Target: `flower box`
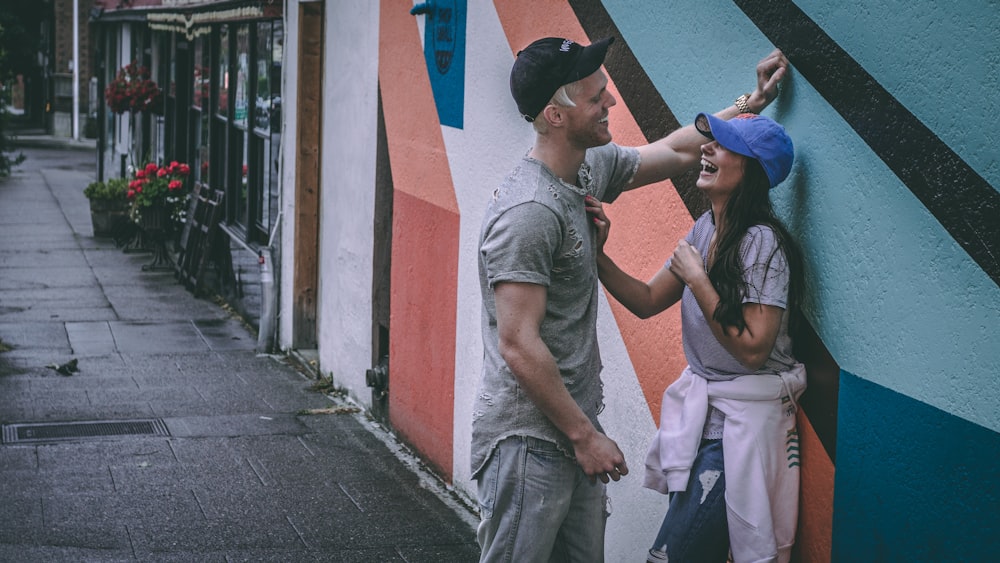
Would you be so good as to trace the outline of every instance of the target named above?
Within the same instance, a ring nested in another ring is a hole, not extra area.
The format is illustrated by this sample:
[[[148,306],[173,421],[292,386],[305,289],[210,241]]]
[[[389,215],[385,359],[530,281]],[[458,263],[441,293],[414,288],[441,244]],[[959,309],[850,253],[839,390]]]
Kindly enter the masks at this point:
[[[128,223],[129,202],[126,196],[128,181],[117,177],[104,182],[93,182],[83,191],[90,203],[91,218],[94,236],[99,237],[105,237],[114,236],[124,223]]]
[[[129,207],[127,201],[95,200],[91,200],[90,205],[91,219],[93,231],[95,237],[109,237],[114,236],[123,225],[129,221]]]

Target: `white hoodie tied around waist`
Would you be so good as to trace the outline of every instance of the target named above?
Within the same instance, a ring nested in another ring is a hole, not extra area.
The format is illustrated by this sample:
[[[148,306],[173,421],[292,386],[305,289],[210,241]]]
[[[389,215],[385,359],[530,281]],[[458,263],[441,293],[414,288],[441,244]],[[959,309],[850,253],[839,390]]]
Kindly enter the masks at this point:
[[[798,515],[799,467],[799,442],[796,427],[797,400],[806,387],[805,365],[796,364],[789,370],[776,375],[744,375],[728,381],[709,381],[686,368],[678,380],[665,390],[662,399],[659,428],[647,452],[644,486],[664,494],[686,490],[691,468],[700,444],[709,405],[718,409],[725,415],[723,438],[727,512],[732,553],[736,563],[772,561],[788,562],[794,540]]]

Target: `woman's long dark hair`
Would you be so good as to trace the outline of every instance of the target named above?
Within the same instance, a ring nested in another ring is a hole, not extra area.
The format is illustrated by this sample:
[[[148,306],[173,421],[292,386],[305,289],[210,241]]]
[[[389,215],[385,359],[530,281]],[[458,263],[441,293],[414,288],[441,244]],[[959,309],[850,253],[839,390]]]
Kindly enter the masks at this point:
[[[709,270],[709,278],[720,296],[720,301],[713,314],[713,319],[723,325],[736,327],[741,335],[746,326],[743,311],[743,299],[750,290],[744,278],[744,263],[741,254],[742,242],[749,229],[756,225],[764,225],[772,228],[776,238],[776,246],[767,260],[768,269],[777,252],[783,251],[790,274],[789,294],[786,306],[792,320],[797,319],[795,314],[801,302],[803,279],[801,252],[785,227],[775,214],[769,198],[769,181],[761,165],[756,159],[746,158],[744,176],[723,209],[723,229],[717,236],[714,262]]]

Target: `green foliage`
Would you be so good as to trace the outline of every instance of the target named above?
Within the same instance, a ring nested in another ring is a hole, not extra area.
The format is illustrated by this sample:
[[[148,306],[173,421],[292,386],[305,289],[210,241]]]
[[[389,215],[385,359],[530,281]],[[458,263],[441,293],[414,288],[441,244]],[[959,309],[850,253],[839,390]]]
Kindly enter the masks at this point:
[[[126,195],[129,188],[129,183],[127,179],[121,178],[111,178],[107,182],[95,181],[88,185],[84,190],[84,195],[91,200],[126,201]]]
[[[128,183],[126,197],[132,204],[133,213],[139,216],[146,210],[153,213],[159,208],[165,208],[171,221],[178,225],[186,222],[186,214],[190,191],[190,182],[187,181],[190,174],[190,168],[187,164],[174,161],[167,165],[160,166],[154,162],[150,162],[135,171],[135,178]]]

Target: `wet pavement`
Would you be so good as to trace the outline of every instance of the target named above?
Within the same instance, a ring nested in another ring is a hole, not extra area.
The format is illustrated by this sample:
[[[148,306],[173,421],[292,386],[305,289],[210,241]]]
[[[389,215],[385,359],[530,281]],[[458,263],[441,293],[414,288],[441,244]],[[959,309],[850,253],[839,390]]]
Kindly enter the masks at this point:
[[[29,159],[0,181],[0,386],[0,421],[3,427],[0,464],[0,561],[359,561],[462,562],[478,560],[473,514],[464,500],[422,468],[421,463],[381,427],[287,356],[256,354],[256,337],[245,323],[213,300],[196,298],[167,271],[142,271],[153,256],[147,252],[125,252],[109,239],[93,238],[88,203],[81,191],[95,177],[96,155],[88,146],[36,142],[21,149]]]

